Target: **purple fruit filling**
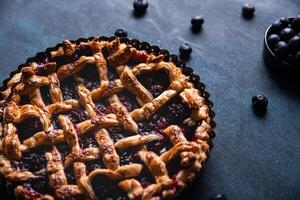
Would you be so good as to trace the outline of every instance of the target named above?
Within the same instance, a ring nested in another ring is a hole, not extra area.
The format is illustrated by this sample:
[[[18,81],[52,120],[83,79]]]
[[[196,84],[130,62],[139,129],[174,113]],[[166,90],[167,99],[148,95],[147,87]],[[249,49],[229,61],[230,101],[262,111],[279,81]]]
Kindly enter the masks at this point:
[[[108,131],[114,143],[118,142],[117,141],[133,135],[131,132],[124,130],[124,128],[119,126],[117,127],[111,127],[107,128]]]
[[[84,80],[85,87],[90,90],[94,89],[100,86],[99,77],[97,70],[95,65],[91,64],[89,64],[83,69],[79,72],[79,76]]]
[[[142,85],[147,89],[148,89],[153,96],[153,97],[157,97],[158,96],[169,87],[170,83],[169,82],[169,78],[166,72],[164,71],[158,71],[154,72],[150,72],[141,74],[137,76],[137,78]]]
[[[49,185],[48,174],[47,176],[46,171],[43,172],[45,173],[39,174],[41,175],[37,177],[39,178],[35,178],[31,179],[25,183],[29,189],[31,188],[32,190],[41,194],[49,194],[53,193],[50,186]]]
[[[66,156],[70,153],[71,149],[67,143],[65,142],[61,143],[55,145],[59,152],[60,152],[62,160],[64,160]]]
[[[78,99],[77,88],[76,83],[73,77],[71,76],[67,78],[62,81],[61,82],[61,86],[63,98],[65,100],[74,99]]]
[[[79,140],[80,148],[84,149],[87,148],[95,147],[96,149],[98,146],[98,144],[95,138],[95,135],[96,131],[91,131],[89,132],[84,134],[83,136],[79,137]]]
[[[46,106],[47,105],[52,104],[52,101],[50,95],[49,86],[42,86],[40,89],[42,98]]]
[[[69,118],[72,122],[73,124],[77,124],[84,121],[88,119],[86,111],[84,107],[81,106],[77,108],[73,110],[72,110],[69,112],[67,114]]]
[[[119,188],[118,183],[117,181],[113,180],[111,180],[107,177],[103,175],[97,175],[92,181],[92,186],[98,199],[109,200],[113,199],[114,200],[127,200],[128,198],[126,193]]]
[[[158,133],[162,134],[162,131],[170,125],[175,124],[181,124],[184,120],[190,116],[191,112],[190,108],[189,107],[182,99],[179,95],[177,95],[162,107],[148,120],[143,121],[138,123],[139,127],[139,134],[144,135],[146,135],[150,133]]]
[[[113,81],[119,78],[119,76],[117,72],[115,67],[113,67],[108,64],[107,65],[107,75],[109,80],[112,81]]]
[[[103,100],[94,103],[96,107],[96,111],[98,115],[102,116],[103,115],[112,113],[112,111],[108,101],[108,99],[101,99]]]
[[[171,177],[177,174],[180,170],[181,166],[180,161],[181,163],[181,159],[180,156],[176,156],[176,157],[170,160],[166,165],[168,171],[168,175]]]
[[[119,155],[120,159],[120,165],[124,165],[132,163],[138,163],[140,162],[139,155],[138,157],[137,152],[141,150],[141,147],[135,147],[133,148],[132,148],[124,150],[117,150],[117,154]]]
[[[155,183],[155,180],[152,174],[149,170],[147,166],[143,165],[142,171],[141,172],[139,176],[135,178],[140,181],[141,184],[144,188],[150,185],[151,184]]]
[[[92,56],[93,54],[93,53],[89,47],[85,45],[78,45],[74,53],[71,57],[64,56],[58,57],[49,60],[51,61],[55,61],[58,67],[59,67],[66,64],[75,62],[77,60],[82,56]]]
[[[93,170],[97,169],[101,169],[105,168],[105,167],[103,163],[102,158],[98,158],[100,159],[85,162],[86,168],[86,173],[88,174],[92,172]]]
[[[74,173],[73,167],[67,167],[69,168],[65,169],[65,173],[67,180],[68,184],[72,184],[76,185],[76,179]]]
[[[122,92],[118,94],[118,97],[122,104],[127,108],[128,112],[130,112],[140,107],[137,101],[135,96],[128,91],[126,90],[122,91]]]
[[[20,141],[23,141],[28,138],[32,136],[36,133],[43,130],[43,126],[39,118],[29,118],[24,120],[19,124],[17,126],[18,134]]]
[[[45,168],[46,170],[47,161],[45,155],[45,153],[50,151],[50,147],[46,146],[42,146],[44,147],[40,147],[26,151],[23,152],[21,160],[14,163],[14,167],[22,171],[29,170],[27,171],[35,172],[39,172],[44,170]]]
[[[52,121],[53,129],[61,129],[61,127],[58,119],[58,115],[52,115]]]
[[[30,104],[31,103],[29,98],[28,95],[22,95],[20,101],[20,105]]]
[[[167,138],[162,138],[164,139],[153,141],[147,144],[146,145],[148,151],[152,151],[156,153],[158,155],[160,155],[168,150],[172,147],[172,145]]]

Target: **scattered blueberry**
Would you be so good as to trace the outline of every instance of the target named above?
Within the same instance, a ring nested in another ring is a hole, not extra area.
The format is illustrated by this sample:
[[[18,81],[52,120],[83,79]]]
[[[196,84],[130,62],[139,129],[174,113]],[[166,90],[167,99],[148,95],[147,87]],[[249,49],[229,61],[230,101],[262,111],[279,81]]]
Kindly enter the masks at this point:
[[[217,194],[217,195],[210,199],[213,200],[226,200],[228,199],[224,196],[226,195],[221,194]]]
[[[143,13],[147,10],[148,6],[148,1],[146,0],[134,0],[134,1],[133,5],[136,12],[139,13]]]
[[[254,5],[250,3],[246,3],[246,5],[245,3],[242,9],[243,15],[245,18],[249,18],[253,17],[255,11],[255,7]]]
[[[286,27],[289,25],[289,19],[284,17],[282,17],[282,19],[281,17],[279,21],[283,24],[282,25]]]
[[[280,36],[281,40],[287,41],[295,35],[295,34],[294,30],[288,27],[286,28],[285,28],[280,32]]]
[[[252,98],[252,102],[253,108],[256,110],[254,111],[262,112],[266,111],[267,106],[268,104],[268,100],[264,95],[260,94],[260,95],[253,96]]]
[[[275,21],[272,25],[271,24],[270,31],[273,33],[280,33],[280,32],[284,27],[282,23],[281,24],[280,20]]]
[[[183,43],[179,48],[180,56],[183,58],[188,58],[192,52],[192,47],[187,43]]]
[[[128,35],[127,31],[123,29],[117,29],[115,32],[115,36],[120,37],[127,37]]]
[[[291,22],[292,27],[297,30],[300,30],[300,15],[299,15],[295,17]]]
[[[287,42],[281,41],[279,42],[275,45],[274,52],[279,58],[284,58],[286,55],[288,51],[288,44],[286,43]]]
[[[204,21],[203,17],[201,16],[195,16],[191,19],[191,23],[193,27],[198,28],[199,28],[203,25]]]
[[[280,41],[280,37],[276,34],[272,34],[268,37],[268,41],[267,39],[269,46],[273,47]]]
[[[297,36],[292,37],[289,41],[288,43],[289,49],[291,52],[296,52],[300,50],[300,36],[296,35]]]

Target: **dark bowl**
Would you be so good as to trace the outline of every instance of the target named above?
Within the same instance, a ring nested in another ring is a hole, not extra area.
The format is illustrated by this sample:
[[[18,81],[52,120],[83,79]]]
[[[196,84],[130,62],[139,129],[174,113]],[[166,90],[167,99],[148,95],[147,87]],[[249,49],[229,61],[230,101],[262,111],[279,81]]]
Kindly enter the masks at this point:
[[[268,44],[267,40],[269,35],[271,34],[270,31],[270,29],[272,25],[270,25],[267,29],[264,36],[264,41],[263,56],[265,63],[268,68],[281,75],[293,78],[299,78],[300,72],[300,68],[292,64],[278,58],[274,53]],[[294,17],[289,17],[287,18],[291,21]]]

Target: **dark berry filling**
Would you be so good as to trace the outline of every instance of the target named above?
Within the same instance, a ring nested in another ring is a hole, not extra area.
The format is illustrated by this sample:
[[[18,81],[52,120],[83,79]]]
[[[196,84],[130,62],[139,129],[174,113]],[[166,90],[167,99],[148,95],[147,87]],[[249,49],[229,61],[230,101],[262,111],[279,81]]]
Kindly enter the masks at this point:
[[[132,133],[128,131],[124,130],[124,128],[119,126],[117,127],[111,127],[107,128],[107,129],[110,134],[111,138],[115,144],[118,140],[119,140],[123,139],[127,137],[132,136]]]
[[[119,78],[119,76],[116,71],[115,68],[111,67],[108,66],[108,79],[112,81],[115,80]]]
[[[106,167],[104,166],[102,158],[100,158],[96,160],[93,160],[85,162],[86,168],[86,173],[89,174],[94,170],[97,169],[102,169]]]
[[[178,124],[185,120],[186,118],[190,117],[191,113],[191,110],[186,102],[184,102],[182,98],[178,95],[164,105],[157,113],[159,115],[166,116],[166,118],[170,125],[171,124]]]
[[[51,194],[52,192],[51,188],[48,183],[49,183],[49,181],[48,176],[46,171],[45,170],[43,174],[42,174],[37,178],[30,179],[27,183],[28,188],[30,188],[37,192],[41,194]]]
[[[168,175],[171,177],[175,175],[179,172],[181,167],[180,163],[181,159],[180,156],[177,156],[175,157],[169,161],[166,165],[168,171]]]
[[[170,125],[175,124],[180,124],[187,118],[191,115],[191,111],[189,107],[182,99],[178,94],[177,96],[176,96],[168,102],[161,108],[148,120],[138,123],[139,127],[139,133],[143,135],[146,135],[150,133],[158,133],[162,134],[162,131]]]
[[[92,186],[98,199],[109,200],[127,200],[128,198],[126,193],[119,188],[118,183],[118,182],[114,180],[110,180],[110,179],[103,175],[97,175],[92,181]]]
[[[73,77],[71,76],[67,78],[62,81],[61,84],[62,92],[64,100],[74,99],[78,99],[78,97],[76,83]]]
[[[112,111],[108,101],[108,99],[102,99],[101,101],[95,102],[96,110],[97,114],[101,116],[103,115],[112,113]]]
[[[192,141],[195,140],[195,133],[196,129],[198,126],[199,125],[195,124],[191,126],[188,125],[184,123],[181,123],[179,126],[182,130],[185,136],[188,141]]]
[[[95,65],[91,64],[89,65],[88,65],[83,69],[79,72],[80,77],[84,80],[84,83],[87,88],[87,89],[91,90],[96,88],[99,87],[100,83],[99,80],[99,76],[96,68]]]
[[[43,130],[43,126],[39,118],[29,118],[24,120],[19,124],[17,126],[18,134],[20,141],[22,141],[34,135],[34,134]]]
[[[61,129],[61,127],[58,119],[58,115],[52,115],[52,121],[53,129]]]
[[[45,153],[50,151],[50,147],[46,146],[42,146],[44,147],[39,147],[22,153],[22,157],[20,161],[16,161],[16,163],[14,163],[14,167],[22,171],[28,170],[29,171],[34,172],[38,172],[42,171],[46,169],[47,161],[45,155]]]
[[[170,139],[164,138],[163,138],[160,140],[153,141],[147,144],[146,145],[148,151],[152,151],[154,152],[158,155],[160,155],[168,150],[172,147],[172,145],[169,140]]]
[[[79,137],[79,142],[80,146],[82,149],[94,147],[98,147],[98,144],[95,138],[95,131],[91,131],[89,132],[84,134],[83,136]]]
[[[166,118],[164,116],[160,116],[160,115],[155,114],[148,120],[146,120],[138,123],[139,130],[139,134],[144,135],[152,134],[152,133],[156,134],[157,133],[162,134],[163,129],[164,129],[170,125]]]
[[[50,95],[49,86],[42,86],[40,89],[42,98],[46,106],[47,105],[48,105],[52,103]]]
[[[65,56],[57,57],[51,60],[55,61],[58,67],[59,67],[66,64],[75,62],[77,60],[82,56],[92,56],[93,54],[91,50],[88,46],[84,45],[78,45],[73,55],[69,57]]]
[[[140,107],[137,101],[135,96],[126,90],[124,90],[124,91],[118,94],[118,97],[122,104],[127,108],[128,112],[130,112]]]
[[[60,143],[55,145],[58,151],[60,152],[62,160],[64,160],[66,156],[70,153],[71,148],[69,146],[66,142],[62,142],[64,143]]]
[[[170,83],[169,82],[169,78],[166,72],[164,71],[156,71],[158,72],[153,72],[145,73],[138,75],[137,78],[142,85],[147,89],[148,89],[153,96],[156,97],[158,96],[169,87]]]
[[[84,107],[81,106],[77,108],[73,110],[72,110],[69,112],[67,114],[70,120],[75,124],[77,124],[84,121],[88,119],[86,111]]]
[[[20,105],[30,104],[31,103],[29,98],[28,95],[22,95],[20,99]]]
[[[65,173],[67,180],[68,184],[72,184],[76,185],[76,179],[74,174],[74,170],[73,167],[69,167],[65,169]]]
[[[142,186],[143,187],[145,188],[151,184],[155,183],[155,180],[152,174],[149,170],[147,166],[143,165],[143,166],[142,170],[140,174],[136,179],[139,180]]]
[[[137,163],[141,160],[138,157],[137,152],[141,150],[141,147],[135,147],[133,148],[132,148],[124,150],[117,150],[117,154],[119,155],[120,159],[120,164],[123,165],[129,164],[132,163]]]

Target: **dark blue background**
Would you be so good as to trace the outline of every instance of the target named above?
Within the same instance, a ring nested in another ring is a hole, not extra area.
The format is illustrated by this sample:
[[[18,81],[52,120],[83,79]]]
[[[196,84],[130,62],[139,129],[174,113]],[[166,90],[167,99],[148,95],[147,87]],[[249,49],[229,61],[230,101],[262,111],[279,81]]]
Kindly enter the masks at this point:
[[[170,50],[170,52],[177,53],[179,45],[184,42],[192,43],[193,49],[192,57],[188,63],[200,75],[208,90],[215,105],[217,129],[211,157],[197,182],[188,193],[192,196],[184,199],[208,199],[213,195],[220,192],[226,194],[229,200],[251,199],[261,200],[274,199],[300,199],[300,97],[299,88],[286,84],[273,77],[265,67],[262,59],[263,35],[268,25],[280,17],[300,14],[300,0],[252,0],[256,7],[255,17],[251,20],[246,20],[241,17],[241,5],[247,1],[234,0],[150,0],[149,9],[145,16],[136,19],[132,13],[132,1],[118,0],[70,0],[66,1],[56,0],[0,0],[0,52],[1,80],[7,79],[10,71],[14,70],[29,57],[66,39],[75,39],[82,37],[99,35],[111,36],[116,29],[122,27],[128,30],[129,36],[144,40]],[[251,103],[251,96],[261,92],[268,97],[270,102],[267,115],[261,119],[252,112]],[[190,17],[201,14],[205,19],[203,30],[198,34],[192,34],[190,27]]]

